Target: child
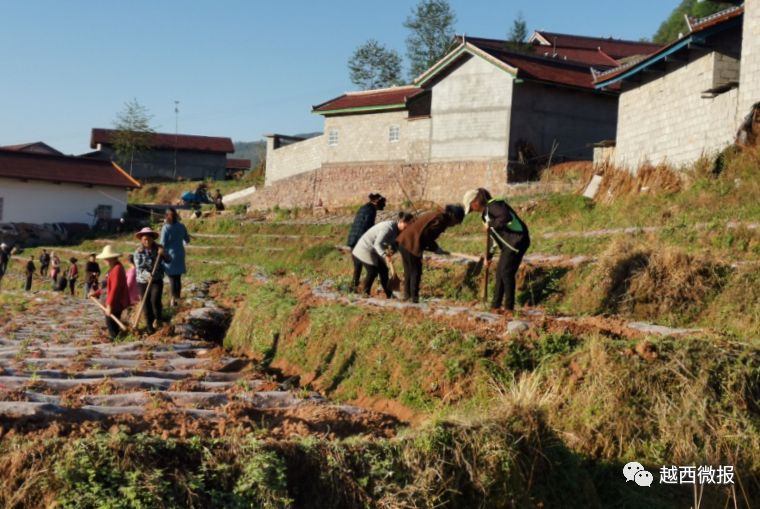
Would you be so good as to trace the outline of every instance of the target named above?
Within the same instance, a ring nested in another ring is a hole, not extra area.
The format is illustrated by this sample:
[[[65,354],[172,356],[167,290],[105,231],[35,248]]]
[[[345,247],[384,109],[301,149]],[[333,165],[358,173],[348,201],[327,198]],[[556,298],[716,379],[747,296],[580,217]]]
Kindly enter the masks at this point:
[[[34,263],[34,257],[35,256],[31,255],[27,263],[26,268],[26,276],[25,291],[30,291],[32,286],[32,280],[34,275],[36,271],[36,267]]]
[[[74,256],[69,259],[70,264],[67,275],[68,283],[71,296],[74,296],[76,283],[78,276],[78,271],[77,260]]]

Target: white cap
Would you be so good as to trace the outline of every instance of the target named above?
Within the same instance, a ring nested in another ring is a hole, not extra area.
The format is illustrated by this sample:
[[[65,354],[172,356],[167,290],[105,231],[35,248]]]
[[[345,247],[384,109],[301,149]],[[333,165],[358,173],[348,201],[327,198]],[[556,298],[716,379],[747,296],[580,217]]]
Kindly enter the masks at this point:
[[[468,191],[464,194],[463,201],[462,199],[465,212],[465,214],[470,214],[470,209],[471,203],[474,201],[478,194],[478,189],[473,189]]]

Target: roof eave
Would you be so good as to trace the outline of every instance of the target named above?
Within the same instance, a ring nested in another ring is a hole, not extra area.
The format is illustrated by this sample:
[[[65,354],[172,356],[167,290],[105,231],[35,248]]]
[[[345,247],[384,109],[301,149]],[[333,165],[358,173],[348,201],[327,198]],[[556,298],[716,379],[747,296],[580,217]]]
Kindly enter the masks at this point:
[[[479,57],[494,65],[515,77],[518,75],[518,69],[509,65],[487,53],[471,43],[465,42],[464,43],[444,57],[417,78],[414,80],[414,84],[420,87],[422,86],[448,67],[454,61],[459,58],[462,54],[467,53],[473,56]]]
[[[319,111],[313,110],[313,113],[320,115],[326,116],[339,114],[362,113],[376,112],[387,111],[402,110],[406,108],[406,102],[402,103],[398,103],[387,105],[366,106],[343,108],[328,110],[323,110]]]

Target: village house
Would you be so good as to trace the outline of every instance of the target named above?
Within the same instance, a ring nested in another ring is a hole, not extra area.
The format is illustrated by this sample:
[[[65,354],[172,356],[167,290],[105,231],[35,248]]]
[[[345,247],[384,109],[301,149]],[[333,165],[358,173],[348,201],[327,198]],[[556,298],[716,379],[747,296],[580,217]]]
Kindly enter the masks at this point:
[[[227,154],[234,152],[234,147],[231,139],[226,137],[214,137],[164,133],[153,133],[148,141],[150,148],[138,156],[132,165],[131,176],[141,180],[198,180],[205,179],[224,180],[227,172]],[[113,143],[117,131],[111,129],[93,128],[92,132],[90,146],[97,151],[86,155],[114,161],[116,152]]]
[[[597,164],[608,163],[634,172],[644,164],[667,164],[677,168],[687,166],[702,158],[712,158],[735,141],[740,124],[760,99],[760,0],[752,0],[703,19],[689,19],[689,33],[649,56],[597,74],[595,82],[597,89],[604,90],[621,87],[616,140],[614,146],[598,150]]]
[[[226,161],[226,171],[225,178],[228,179],[241,176],[246,172],[251,169],[251,159],[227,158]]]
[[[127,190],[140,187],[140,183],[112,162],[88,158],[14,150],[0,149],[0,223],[79,223],[92,225],[99,219],[118,219],[126,212]]]
[[[531,38],[532,52],[518,52],[508,48],[507,41],[461,36],[448,54],[408,86],[347,93],[313,107],[313,112],[324,117],[324,134],[304,140],[275,134],[267,135],[266,186],[297,176],[308,179],[308,172],[322,172],[315,181],[341,180],[333,173],[340,171],[348,182],[351,171],[378,176],[383,167],[387,179],[406,170],[425,168],[428,199],[435,194],[436,181],[447,182],[439,191],[453,195],[475,184],[503,188],[508,184],[536,176],[530,171],[550,162],[592,159],[594,142],[615,137],[617,121],[617,90],[595,90],[591,67],[614,68],[627,59],[656,51],[660,46],[628,41],[537,32]],[[314,201],[340,202],[334,191],[324,190]],[[353,186],[342,185],[345,192],[354,192]]]
[[[43,142],[39,141],[40,142],[35,142],[20,144],[0,146],[0,149],[31,153],[47,154],[52,155],[64,155],[63,153]]]

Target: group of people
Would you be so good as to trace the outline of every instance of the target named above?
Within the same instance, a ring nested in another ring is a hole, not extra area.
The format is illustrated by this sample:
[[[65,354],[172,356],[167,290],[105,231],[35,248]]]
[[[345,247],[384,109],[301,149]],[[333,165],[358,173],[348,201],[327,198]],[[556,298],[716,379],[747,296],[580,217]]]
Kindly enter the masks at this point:
[[[147,334],[153,334],[163,321],[163,303],[164,275],[168,276],[170,284],[170,306],[175,307],[181,298],[182,276],[186,271],[185,260],[185,245],[191,241],[186,227],[180,222],[176,209],[170,208],[166,210],[165,221],[159,233],[146,226],[134,235],[140,244],[133,253],[129,255],[130,268],[126,271],[120,260],[122,254],[113,249],[112,245],[106,245],[101,253],[94,257],[106,262],[109,268],[106,279],[105,288],[91,287],[88,296],[99,298],[105,292],[105,305],[106,325],[112,340],[120,333],[117,321],[126,309],[143,301],[143,308]]]
[[[393,297],[389,278],[393,256],[397,251],[402,259],[404,274],[402,299],[418,303],[420,298],[420,287],[423,270],[423,253],[428,250],[441,255],[449,254],[438,245],[437,240],[448,228],[461,224],[467,214],[474,213],[480,214],[484,230],[488,240],[484,264],[488,269],[497,250],[500,254],[495,273],[495,287],[491,305],[492,309],[514,310],[517,271],[530,245],[529,231],[527,226],[505,199],[492,197],[489,191],[483,188],[466,191],[461,204],[451,204],[422,214],[418,217],[403,211],[394,219],[375,224],[377,212],[384,210],[387,201],[382,195],[375,193],[369,195],[369,201],[359,209],[350,230],[347,244],[352,250],[353,272],[353,289],[369,296],[375,280],[379,277],[381,285],[388,299]],[[363,269],[366,273],[363,287],[359,288]]]

